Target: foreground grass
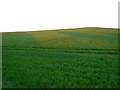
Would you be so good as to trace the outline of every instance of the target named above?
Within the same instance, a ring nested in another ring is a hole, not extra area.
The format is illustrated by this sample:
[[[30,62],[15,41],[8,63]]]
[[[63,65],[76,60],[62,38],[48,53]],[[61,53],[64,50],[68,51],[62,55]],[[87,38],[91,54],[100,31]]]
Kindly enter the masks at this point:
[[[3,83],[4,87],[19,87],[17,88],[24,87],[117,87],[117,61],[118,59],[116,55],[112,54],[104,54],[86,53],[76,52],[76,50],[71,51],[73,52],[68,52],[71,50],[65,50],[67,49],[62,50],[56,49],[40,49],[32,48],[22,49],[15,48],[17,49],[7,48],[2,48],[4,49],[3,54],[4,52],[3,61],[4,59],[3,68]]]
[[[98,28],[84,28],[82,29],[65,30],[57,31],[47,31],[23,33],[7,33],[3,34],[3,88],[44,88],[48,87],[53,88],[65,88],[63,87],[70,88],[114,88],[118,87],[118,43],[117,30]]]

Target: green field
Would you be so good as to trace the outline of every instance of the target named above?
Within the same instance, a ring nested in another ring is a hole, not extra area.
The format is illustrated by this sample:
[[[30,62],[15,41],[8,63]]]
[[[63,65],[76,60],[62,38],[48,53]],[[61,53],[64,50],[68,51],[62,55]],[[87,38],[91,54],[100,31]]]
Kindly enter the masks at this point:
[[[118,42],[119,44],[118,39],[118,29],[98,28],[78,28],[74,29],[70,29],[43,31],[24,32],[20,32],[2,33],[2,60],[3,80],[2,78],[3,84],[3,88],[119,88],[118,81]]]

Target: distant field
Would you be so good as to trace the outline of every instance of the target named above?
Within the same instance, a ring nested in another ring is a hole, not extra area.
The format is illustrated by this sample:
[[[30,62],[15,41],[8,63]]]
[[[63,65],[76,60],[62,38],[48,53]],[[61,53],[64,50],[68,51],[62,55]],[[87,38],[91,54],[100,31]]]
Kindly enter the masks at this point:
[[[3,79],[3,88],[48,88],[46,87],[53,88],[107,88],[115,88],[119,87],[118,82],[118,42],[119,44],[118,39],[118,30],[116,29],[98,28],[80,28],[76,29],[55,30],[51,31],[41,31],[25,32],[21,32],[3,33],[2,36],[3,43],[2,45]]]

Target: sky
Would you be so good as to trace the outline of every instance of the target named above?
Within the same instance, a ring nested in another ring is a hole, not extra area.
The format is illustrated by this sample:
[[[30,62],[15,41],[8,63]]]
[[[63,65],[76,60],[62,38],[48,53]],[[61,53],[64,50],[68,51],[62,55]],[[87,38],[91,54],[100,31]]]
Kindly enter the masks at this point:
[[[59,29],[71,28],[90,27],[97,27],[114,28],[118,28],[118,1],[120,0],[0,0],[0,32],[4,32],[23,31],[44,30]]]

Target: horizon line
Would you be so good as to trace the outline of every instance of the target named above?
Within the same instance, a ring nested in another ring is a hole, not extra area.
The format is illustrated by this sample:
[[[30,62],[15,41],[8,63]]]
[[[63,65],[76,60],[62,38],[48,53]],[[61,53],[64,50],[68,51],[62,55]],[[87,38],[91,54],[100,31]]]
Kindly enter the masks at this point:
[[[89,28],[95,28],[108,29],[118,29],[116,30],[120,29],[120,28],[114,28],[102,27],[78,27],[74,28],[62,28],[50,29],[43,29],[45,30],[39,29],[33,30],[29,30],[19,31],[21,30],[13,31],[1,32],[0,33],[4,33],[15,32],[29,32],[42,31],[51,31],[64,30],[72,29],[76,29]]]

